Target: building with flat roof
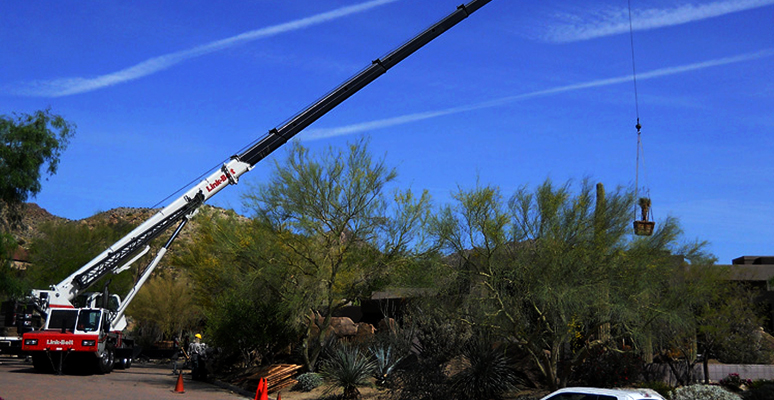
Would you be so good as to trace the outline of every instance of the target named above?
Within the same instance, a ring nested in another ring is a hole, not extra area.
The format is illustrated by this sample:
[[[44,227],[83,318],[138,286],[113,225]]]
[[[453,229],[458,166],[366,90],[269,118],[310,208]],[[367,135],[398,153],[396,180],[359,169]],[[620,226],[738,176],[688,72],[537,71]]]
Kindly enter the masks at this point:
[[[750,286],[760,291],[760,301],[766,306],[767,320],[766,332],[774,332],[774,256],[742,256],[732,260],[732,265],[723,265],[729,268],[731,281],[746,283]]]

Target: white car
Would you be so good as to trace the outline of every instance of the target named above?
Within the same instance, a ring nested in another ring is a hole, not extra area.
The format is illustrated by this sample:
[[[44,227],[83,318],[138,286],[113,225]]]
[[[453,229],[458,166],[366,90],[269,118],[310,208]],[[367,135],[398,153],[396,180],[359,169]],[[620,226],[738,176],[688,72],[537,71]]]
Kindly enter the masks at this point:
[[[541,400],[667,400],[652,389],[608,389],[584,387],[571,387],[558,390],[542,398]]]

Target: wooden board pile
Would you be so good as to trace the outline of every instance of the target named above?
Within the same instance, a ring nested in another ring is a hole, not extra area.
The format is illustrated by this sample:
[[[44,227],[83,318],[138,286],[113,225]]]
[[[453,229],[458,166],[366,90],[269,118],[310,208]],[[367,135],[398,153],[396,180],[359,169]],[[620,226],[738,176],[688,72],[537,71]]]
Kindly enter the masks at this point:
[[[269,393],[273,393],[293,386],[298,382],[293,378],[302,367],[302,365],[290,364],[276,364],[264,368],[251,375],[241,379],[242,382],[249,382],[250,387],[251,386],[257,387],[258,383],[261,378],[266,378]]]

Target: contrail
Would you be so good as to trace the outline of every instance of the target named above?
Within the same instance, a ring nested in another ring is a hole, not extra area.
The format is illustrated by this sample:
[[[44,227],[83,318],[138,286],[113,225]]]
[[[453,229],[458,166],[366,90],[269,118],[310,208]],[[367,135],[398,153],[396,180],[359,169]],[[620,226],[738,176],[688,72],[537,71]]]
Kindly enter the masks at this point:
[[[688,3],[669,9],[656,9],[632,10],[632,29],[637,30],[643,30],[652,29],[683,24],[774,4],[774,0],[724,0],[699,5]],[[616,8],[596,11],[589,17],[574,15],[559,17],[567,21],[582,20],[578,23],[570,22],[561,23],[542,35],[543,39],[552,42],[562,43],[587,40],[605,36],[628,33],[629,27],[628,10],[624,8]]]
[[[566,92],[632,82],[632,75],[617,77],[555,87],[543,90],[505,97],[480,103],[441,110],[410,114],[396,117],[332,128],[309,129],[302,134],[301,139],[306,140],[314,140],[353,134],[420,121],[447,115],[501,106],[511,103],[537,97],[547,96]],[[707,68],[760,59],[774,55],[774,48],[756,52],[679,66],[663,68],[643,73],[638,73],[637,80],[651,79],[699,70]]]
[[[246,32],[241,34],[188,49],[152,58],[130,67],[111,73],[91,78],[76,77],[34,81],[20,84],[17,88],[11,90],[14,94],[35,97],[59,97],[92,91],[137,79],[169,68],[184,61],[218,51],[236,46],[240,44],[300,29],[371,9],[386,4],[394,2],[399,0],[373,0],[288,22]]]

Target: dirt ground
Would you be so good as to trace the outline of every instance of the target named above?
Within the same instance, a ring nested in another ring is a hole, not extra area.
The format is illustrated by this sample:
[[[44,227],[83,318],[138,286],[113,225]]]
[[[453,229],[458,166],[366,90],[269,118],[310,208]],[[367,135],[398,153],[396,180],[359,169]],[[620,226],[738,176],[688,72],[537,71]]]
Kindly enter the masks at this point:
[[[317,400],[326,398],[325,387],[320,387],[310,392],[306,392],[293,390],[283,390],[279,393],[281,400]],[[522,398],[531,398],[538,399],[548,394],[549,391],[537,389],[527,389],[522,391],[509,394],[504,396],[504,400],[509,400]],[[388,399],[388,393],[372,387],[360,387],[361,400],[384,400]],[[270,399],[277,399],[277,393],[271,393],[269,396]],[[328,393],[328,395],[335,394],[340,394],[340,392]]]
[[[319,387],[312,391],[307,392],[292,390],[283,390],[279,392],[279,394],[282,400],[316,400],[325,398],[326,394],[324,387]],[[364,387],[359,389],[360,391],[362,400],[376,400],[384,397],[379,396],[385,394],[374,388]],[[269,397],[275,399],[277,398],[277,393],[271,393]],[[338,394],[337,392],[328,393],[328,395]]]

